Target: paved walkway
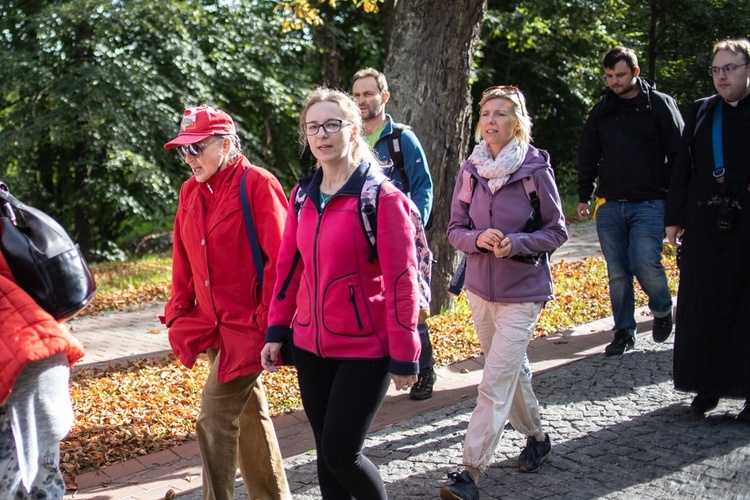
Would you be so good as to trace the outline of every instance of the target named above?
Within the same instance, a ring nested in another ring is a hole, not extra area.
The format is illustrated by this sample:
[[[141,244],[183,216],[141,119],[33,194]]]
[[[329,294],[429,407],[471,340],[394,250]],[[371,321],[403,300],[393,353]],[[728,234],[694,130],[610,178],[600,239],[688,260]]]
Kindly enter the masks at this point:
[[[511,429],[504,434],[492,464],[479,483],[483,499],[556,497],[586,498],[750,498],[750,427],[733,421],[742,401],[725,401],[705,419],[694,419],[687,410],[691,395],[674,392],[671,383],[672,339],[661,345],[650,340],[651,317],[645,309],[638,310],[639,334],[636,350],[614,359],[603,356],[603,348],[611,339],[611,317],[532,342],[529,351],[542,418],[553,444],[553,453],[538,474],[521,474],[514,466],[525,438]],[[439,369],[434,397],[417,403],[391,389],[376,419],[364,452],[380,467],[391,499],[437,498],[446,473],[460,468],[462,439],[472,410],[484,360],[480,357]],[[171,490],[186,500],[200,500],[200,456],[195,442],[77,476],[79,491],[67,494],[65,498],[107,500],[162,499]],[[102,365],[169,351],[165,330],[156,319],[164,304],[154,304],[135,311],[75,320],[71,325],[88,350],[83,365]],[[274,419],[295,500],[318,499],[312,437],[303,411]],[[574,259],[599,252],[591,224],[571,227],[571,242],[553,255],[553,259]],[[249,498],[239,480],[235,499]]]

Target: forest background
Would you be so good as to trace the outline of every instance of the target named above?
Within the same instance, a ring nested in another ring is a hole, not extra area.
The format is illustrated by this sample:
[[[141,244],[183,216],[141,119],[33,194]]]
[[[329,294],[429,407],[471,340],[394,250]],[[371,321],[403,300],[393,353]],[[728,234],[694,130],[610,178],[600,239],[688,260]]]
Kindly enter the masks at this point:
[[[600,60],[617,43],[634,48],[639,57],[643,76],[656,81],[659,89],[674,96],[685,115],[694,99],[715,93],[708,69],[713,42],[731,36],[748,36],[750,3],[718,0],[532,0],[510,1],[464,0],[159,0],[2,0],[0,12],[0,175],[17,197],[52,214],[72,233],[91,261],[128,259],[148,237],[171,230],[180,186],[191,174],[174,153],[161,146],[177,132],[183,109],[207,102],[225,110],[235,118],[247,157],[277,175],[287,191],[311,168],[300,156],[296,119],[307,92],[319,84],[350,90],[353,72],[371,65],[387,74],[392,98],[386,110],[398,121],[411,125],[424,145],[435,183],[436,207],[447,207],[457,170],[473,146],[476,106],[483,89],[493,85],[517,85],[525,92],[534,125],[534,144],[550,152],[562,195],[574,201],[578,138],[588,112],[605,88]],[[450,215],[437,208],[430,236],[437,261],[433,278],[437,308],[447,304],[446,285],[457,257],[443,236]]]

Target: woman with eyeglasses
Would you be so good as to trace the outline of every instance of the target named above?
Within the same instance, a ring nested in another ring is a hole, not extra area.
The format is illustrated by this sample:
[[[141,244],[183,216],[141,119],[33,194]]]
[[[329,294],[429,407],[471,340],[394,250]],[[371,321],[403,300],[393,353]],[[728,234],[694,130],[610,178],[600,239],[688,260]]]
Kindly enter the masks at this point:
[[[278,354],[284,340],[294,339],[294,355],[303,405],[315,437],[320,492],[323,499],[387,499],[385,486],[376,466],[361,453],[366,435],[393,379],[396,390],[408,390],[417,380],[420,345],[417,329],[419,302],[413,225],[410,216],[410,200],[388,180],[380,184],[377,206],[377,257],[369,262],[371,249],[363,228],[360,200],[365,185],[381,174],[382,168],[365,141],[359,108],[346,93],[319,87],[308,98],[299,118],[301,143],[309,146],[319,168],[292,190],[293,209],[289,211],[279,256],[278,275],[271,305],[266,345],[262,354],[264,368],[275,372]]]
[[[202,392],[200,413],[195,425],[203,464],[203,498],[233,500],[238,465],[250,498],[291,499],[281,455],[261,379],[262,369],[260,353],[264,345],[268,309],[276,273],[276,261],[287,211],[286,197],[277,179],[268,171],[252,165],[242,153],[232,118],[223,111],[205,105],[185,110],[178,136],[163,147],[175,149],[194,174],[181,187],[174,229],[171,296],[161,320],[169,327],[169,339],[174,353],[186,367],[191,368],[199,354],[206,353],[210,364],[210,371]],[[255,267],[244,218],[240,192],[242,177],[264,262],[262,288]]]
[[[523,93],[515,87],[500,86],[487,89],[482,95],[476,137],[478,143],[469,158],[460,168],[454,190],[447,234],[449,241],[456,249],[467,254],[465,285],[476,329],[485,358],[483,376],[478,388],[478,398],[465,437],[463,453],[464,471],[448,474],[453,483],[441,489],[441,499],[477,499],[479,478],[489,465],[507,420],[528,439],[518,459],[518,469],[523,472],[535,472],[551,451],[549,436],[543,430],[538,407],[530,379],[524,371],[525,354],[544,304],[553,298],[553,285],[548,255],[568,239],[564,216],[548,154],[531,145],[531,122]]]

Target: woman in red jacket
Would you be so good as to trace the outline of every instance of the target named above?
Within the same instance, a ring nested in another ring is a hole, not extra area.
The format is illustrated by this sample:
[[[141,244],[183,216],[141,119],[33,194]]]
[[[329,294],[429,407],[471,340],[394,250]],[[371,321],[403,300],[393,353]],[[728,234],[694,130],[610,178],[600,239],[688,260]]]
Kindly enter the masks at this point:
[[[299,118],[303,143],[308,143],[320,167],[312,176],[300,181],[290,199],[295,199],[297,189],[305,190],[305,202],[289,212],[279,256],[278,275],[269,316],[269,327],[262,356],[264,368],[273,372],[282,341],[294,338],[295,358],[303,404],[315,436],[320,490],[323,498],[387,499],[383,481],[377,469],[361,452],[365,437],[392,379],[398,390],[410,388],[417,380],[419,348],[417,329],[418,310],[417,259],[408,198],[389,182],[382,183],[377,209],[377,259],[368,263],[370,248],[363,230],[359,204],[362,187],[368,175],[381,168],[364,139],[359,109],[346,93],[320,88],[311,94]]]
[[[4,258],[0,252],[0,356],[0,498],[44,498],[58,500],[63,498],[65,485],[59,466],[59,442],[65,437],[73,423],[73,412],[68,385],[70,370],[75,362],[83,356],[83,348],[64,326],[47,313],[23,290],[16,283]]]
[[[203,498],[234,499],[235,474],[238,464],[250,498],[291,499],[279,448],[260,376],[262,372],[260,352],[264,344],[268,306],[276,272],[276,260],[286,214],[287,202],[280,184],[271,173],[251,164],[242,154],[232,117],[208,105],[185,110],[178,136],[164,146],[175,148],[194,174],[182,185],[174,228],[172,295],[166,306],[163,321],[169,328],[169,338],[174,354],[190,369],[201,352],[207,354],[211,367],[203,392],[196,428],[203,464]],[[240,181],[246,171],[246,192],[265,262],[263,290],[259,287],[241,206]]]

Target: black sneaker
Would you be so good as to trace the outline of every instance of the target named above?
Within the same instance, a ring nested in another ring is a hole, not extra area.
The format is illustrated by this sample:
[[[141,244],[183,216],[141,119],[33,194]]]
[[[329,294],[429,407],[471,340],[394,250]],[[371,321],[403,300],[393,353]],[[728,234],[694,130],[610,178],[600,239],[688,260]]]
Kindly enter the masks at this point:
[[[672,313],[671,310],[667,316],[660,318],[654,318],[652,328],[652,337],[655,342],[660,343],[664,342],[668,339],[672,332],[673,322]]]
[[[547,459],[551,452],[551,445],[549,436],[545,433],[545,440],[540,442],[533,436],[528,436],[526,446],[522,451],[518,458],[518,467],[520,471],[529,473],[536,472],[539,468],[542,462]]]
[[[615,332],[615,338],[605,349],[605,353],[609,356],[622,354],[628,350],[633,349],[635,345],[635,336],[624,329],[620,329]]]
[[[429,399],[432,395],[433,391],[433,387],[437,379],[434,369],[430,368],[430,369],[419,374],[417,383],[411,388],[409,396],[410,400],[422,400]]]
[[[698,394],[691,403],[690,407],[692,412],[699,415],[702,415],[708,411],[712,410],[717,407],[720,397],[709,396]]]
[[[462,473],[454,472],[448,473],[449,479],[453,480],[455,484],[443,486],[440,491],[440,496],[442,500],[479,500],[479,490],[470,472],[464,470]]]

